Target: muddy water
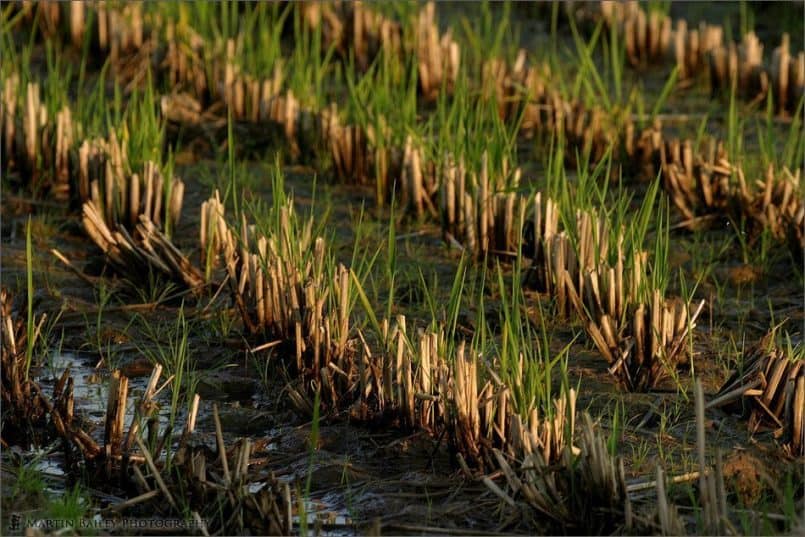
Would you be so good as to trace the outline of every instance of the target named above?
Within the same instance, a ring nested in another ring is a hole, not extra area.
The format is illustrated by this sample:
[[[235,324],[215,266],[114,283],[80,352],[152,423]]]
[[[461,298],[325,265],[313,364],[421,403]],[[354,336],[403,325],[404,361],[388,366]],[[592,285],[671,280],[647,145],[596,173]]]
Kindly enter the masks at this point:
[[[426,527],[452,527],[459,532],[494,526],[490,518],[497,501],[490,497],[483,487],[468,481],[456,473],[444,443],[438,443],[424,434],[408,435],[393,431],[372,431],[361,425],[339,421],[319,424],[317,445],[311,449],[312,423],[302,421],[280,403],[267,397],[272,390],[252,390],[250,398],[218,400],[222,425],[227,443],[247,435],[254,443],[250,489],[259,491],[271,473],[288,484],[304,506],[304,514],[298,503],[294,509],[294,522],[299,530],[305,517],[308,529],[318,534],[339,536],[363,534],[376,524],[399,533],[417,532]],[[109,376],[108,369],[95,367],[96,356],[66,352],[51,357],[49,364],[38,372],[38,380],[46,393],[50,394],[61,372],[69,368],[74,381],[75,413],[95,440],[102,444]],[[49,484],[46,492],[56,495],[65,493],[71,487],[61,450],[36,454],[33,467],[44,472]],[[211,415],[212,400],[202,399],[194,441],[215,448],[214,424]],[[143,393],[149,377],[142,375],[131,378],[126,417],[126,429],[134,417],[134,404]],[[101,484],[94,493],[96,506],[102,508],[121,500],[113,490],[104,491]],[[157,397],[162,426],[169,420],[170,388],[165,388]],[[245,367],[238,371],[227,370],[220,375],[225,383],[238,384],[238,374],[249,374]],[[488,512],[473,510],[479,501],[489,505]],[[213,384],[218,380],[215,371],[206,376],[206,382]],[[243,383],[254,382],[249,376],[241,376]],[[182,424],[185,416],[178,416],[176,424]],[[277,384],[275,394],[283,388]]]
[[[56,382],[65,369],[69,369],[73,380],[73,390],[75,407],[80,418],[93,427],[88,431],[99,444],[103,442],[103,425],[106,415],[110,371],[104,367],[96,367],[94,356],[83,356],[78,353],[66,352],[52,356],[46,367],[41,370],[37,380],[47,393],[51,393]],[[148,381],[148,375],[129,376],[129,398],[126,406],[125,429],[129,427],[134,417],[135,404],[144,394]],[[156,397],[159,404],[158,417],[165,422],[170,418],[170,391],[167,387]],[[177,422],[182,423],[181,409],[177,416]],[[159,387],[166,380],[163,376],[158,385]]]

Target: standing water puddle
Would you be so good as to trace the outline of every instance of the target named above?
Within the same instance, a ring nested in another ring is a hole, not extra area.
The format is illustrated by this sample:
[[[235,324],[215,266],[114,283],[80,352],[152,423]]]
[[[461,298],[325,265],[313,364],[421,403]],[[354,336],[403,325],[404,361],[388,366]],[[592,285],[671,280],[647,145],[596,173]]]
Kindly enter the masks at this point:
[[[93,361],[94,357],[72,352],[65,352],[51,356],[47,364],[38,371],[36,379],[47,397],[52,397],[54,388],[64,371],[68,369],[73,381],[74,414],[85,431],[101,446],[103,445],[104,430],[109,391],[110,373],[106,367],[96,368]],[[145,391],[148,381],[148,376],[129,377],[129,388],[126,406],[124,430],[128,430],[134,418],[136,405]],[[62,450],[56,450],[44,457],[36,456],[33,461],[34,467],[53,477],[64,477],[66,470]],[[170,387],[166,387],[155,399],[160,403],[158,413],[161,425],[167,423],[170,418]],[[183,423],[184,409],[180,409],[176,419],[178,423]]]
[[[312,424],[298,425],[298,417],[277,406],[262,396],[264,390],[255,390],[251,404],[225,397],[217,402],[226,444],[240,437],[250,437],[253,441],[253,467],[250,471],[249,491],[256,492],[265,486],[265,472],[272,472],[278,480],[288,482],[292,492],[294,529],[299,532],[304,525],[316,534],[335,536],[357,535],[372,520],[379,518],[391,521],[413,517],[428,522],[427,496],[435,493],[438,497],[449,479],[445,473],[431,481],[417,470],[425,468],[432,445],[427,442],[405,441],[397,434],[385,433],[378,435],[347,423],[321,424],[319,432],[319,448],[311,455],[309,443]],[[106,367],[95,368],[97,356],[72,352],[65,352],[51,357],[48,364],[37,372],[37,379],[46,395],[52,397],[54,385],[68,367],[72,376],[75,414],[84,429],[102,446],[111,372]],[[48,490],[57,495],[67,492],[70,480],[62,451],[56,443],[50,453],[36,453],[30,463],[48,475]],[[194,438],[215,452],[216,448],[211,398],[202,397]],[[129,393],[126,407],[124,431],[128,430],[135,415],[135,409],[147,386],[151,370],[143,366],[139,375],[129,377]],[[163,432],[170,418],[171,385],[167,385],[155,398],[159,406],[160,428]],[[96,489],[95,506],[102,507],[124,500]],[[174,449],[186,419],[186,404],[177,412]],[[207,382],[217,382],[226,377],[206,371]],[[446,470],[445,461],[440,460],[438,466]],[[307,489],[309,473],[313,487]],[[167,378],[162,378],[157,386],[161,386]]]

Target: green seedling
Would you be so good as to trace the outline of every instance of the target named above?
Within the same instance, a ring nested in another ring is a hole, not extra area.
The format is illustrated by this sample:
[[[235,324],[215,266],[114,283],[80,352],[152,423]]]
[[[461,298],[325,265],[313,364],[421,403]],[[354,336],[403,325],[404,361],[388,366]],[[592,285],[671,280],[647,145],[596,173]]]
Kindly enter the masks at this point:
[[[73,66],[69,62],[65,62],[61,53],[51,41],[46,41],[47,83],[43,86],[45,103],[48,113],[48,117],[55,117],[57,112],[64,106],[69,104],[69,97],[70,89],[73,83]]]
[[[175,282],[168,281],[152,269],[149,269],[147,276],[147,285],[140,283],[126,280],[127,288],[135,290],[137,298],[139,299],[140,303],[157,305],[165,303],[182,295],[184,292]]]
[[[727,120],[728,139],[727,142],[728,153],[731,159],[735,161],[734,163],[740,165],[743,141],[743,121],[739,118],[739,114],[737,98],[737,88],[734,83],[731,89]]]
[[[87,515],[91,507],[91,502],[86,492],[82,488],[77,484],[69,489],[63,494],[58,496],[50,501],[46,509],[45,518],[62,522],[68,527],[81,528],[81,522],[87,519]],[[88,534],[92,534],[91,530]]]
[[[437,331],[440,327],[444,327],[446,340],[448,344],[447,356],[452,356],[453,344],[457,338],[457,328],[459,316],[463,303],[463,297],[468,295],[472,297],[472,293],[465,293],[468,266],[470,259],[462,255],[453,279],[447,304],[440,305],[438,301],[437,290],[439,288],[438,279],[434,273],[433,283],[429,286],[421,269],[418,270],[425,303],[430,313],[431,320],[429,330]]]
[[[739,26],[741,35],[745,35],[754,30],[755,26],[754,15],[753,11],[746,0],[741,0],[739,3]]]
[[[312,29],[302,21],[300,10],[296,9],[294,13],[294,40],[295,46],[289,62],[287,71],[289,75],[288,86],[300,100],[304,104],[319,109],[325,105],[326,99],[325,80],[332,67],[336,44],[334,43],[329,47],[324,55],[321,54],[323,41],[321,26]]]
[[[28,380],[30,369],[33,359],[33,353],[36,340],[36,332],[33,307],[34,294],[33,273],[33,259],[31,229],[31,217],[29,216],[27,221],[26,230],[26,271],[27,293],[26,328],[26,332],[25,379]]]
[[[252,5],[240,17],[241,28],[239,34],[239,49],[236,53],[236,57],[240,62],[242,70],[259,79],[273,77],[276,64],[282,61],[282,52],[281,41],[282,31],[293,8],[290,4],[281,9],[279,4],[261,4]]]
[[[626,411],[625,404],[621,401],[616,400],[614,412],[611,413],[610,424],[610,433],[607,439],[607,449],[612,457],[616,456],[618,453],[618,447],[622,440],[626,423]]]
[[[354,58],[350,57],[345,76],[349,98],[345,113],[347,123],[360,125],[366,132],[372,132],[371,143],[373,148],[382,152],[394,147],[403,147],[408,135],[417,133],[417,65],[412,59],[403,63],[385,49],[381,49],[365,73],[358,78]],[[383,207],[390,196],[393,185],[388,184],[388,170],[381,168],[381,162],[377,161],[375,172],[375,188],[377,205]]]
[[[554,387],[553,370],[558,367],[560,382],[559,393],[564,394],[568,388],[567,369],[568,352],[572,342],[568,344],[558,352],[552,352],[543,313],[540,305],[540,323],[537,329],[532,326],[532,322],[525,314],[524,299],[519,271],[515,266],[511,286],[506,286],[500,265],[497,265],[497,287],[501,302],[500,311],[501,342],[494,345],[499,361],[499,374],[504,383],[512,389],[515,411],[526,419],[534,408],[538,409],[541,416],[545,416],[549,419],[554,416],[553,399],[556,395]]]
[[[482,71],[482,67],[485,61],[495,58],[502,58],[510,63],[513,56],[513,46],[508,43],[517,43],[510,29],[510,19],[511,3],[507,1],[502,4],[502,12],[497,20],[491,8],[492,3],[485,0],[481,5],[481,13],[473,25],[467,17],[461,17],[461,34],[466,44],[463,48],[465,52],[462,58],[463,67],[462,71],[467,72],[473,79],[478,80]]]
[[[659,96],[652,109],[651,116],[652,123],[653,122],[667,102],[676,85],[679,71],[678,72],[678,67],[674,67],[665,83]]]
[[[622,102],[623,75],[626,52],[625,43],[618,34],[618,30],[617,25],[610,25],[609,42],[605,47],[609,54],[604,57],[609,60],[609,66],[610,77],[612,80],[615,93],[615,101],[619,103]]]
[[[522,114],[512,121],[505,121],[500,117],[495,99],[476,99],[471,95],[467,79],[460,76],[451,101],[445,96],[440,97],[427,140],[434,140],[428,151],[441,163],[441,157],[451,154],[456,161],[463,161],[469,172],[479,173],[484,153],[488,156],[488,175],[493,178],[499,177],[503,178],[501,189],[505,191],[510,189],[511,172],[517,165],[516,141]],[[508,162],[509,174],[504,173],[504,162]]]
[[[397,244],[395,214],[395,196],[392,194],[389,213],[389,218],[386,249],[386,262],[384,268],[384,274],[388,284],[388,295],[387,306],[385,315],[387,319],[392,319],[392,312],[395,301],[397,278]]]
[[[573,99],[579,99],[582,87],[588,96],[592,96],[592,102],[597,104],[598,100],[606,110],[612,110],[613,104],[609,97],[609,93],[602,79],[597,66],[594,61],[592,55],[602,31],[604,24],[603,20],[598,23],[588,43],[585,43],[580,34],[572,16],[569,21],[578,56],[579,70],[576,77],[572,94]]]
[[[169,430],[174,430],[175,421],[180,409],[180,402],[191,404],[199,379],[193,354],[189,341],[190,327],[184,312],[184,303],[181,304],[175,321],[172,325],[168,323],[158,324],[153,323],[142,316],[138,316],[140,327],[144,336],[148,339],[150,344],[142,346],[137,345],[139,351],[153,363],[162,365],[166,375],[171,382],[171,394],[169,414]],[[167,442],[166,447],[167,452],[166,463],[170,468],[170,457],[171,446]]]
[[[128,142],[127,148],[131,169],[135,171],[141,170],[144,162],[149,160],[158,164],[162,163],[165,127],[165,121],[159,113],[150,70],[146,74],[146,82],[144,91],[135,89],[127,101],[126,106],[115,111],[116,116],[119,115],[119,122],[107,126],[111,130],[117,125],[122,125],[121,139]],[[166,175],[167,180],[173,176]]]
[[[11,30],[15,28],[20,24],[22,19],[25,14],[23,10],[16,9],[16,7],[12,4],[6,4],[4,8],[0,12],[0,32],[4,37],[3,42],[7,39],[11,40],[12,35]]]
[[[782,153],[781,164],[793,171],[802,168],[805,157],[805,134],[803,134],[803,111],[805,108],[805,97],[800,99],[795,112],[792,117],[791,123]]]
[[[19,465],[12,469],[16,473],[13,483],[10,487],[10,495],[12,499],[17,499],[31,497],[40,499],[45,493],[45,482],[43,478],[42,473],[36,466],[39,460],[39,456],[35,456],[31,461],[20,460]]]
[[[649,442],[643,438],[636,446],[634,444],[630,444],[632,454],[631,459],[631,467],[642,468],[648,459],[650,448]]]
[[[95,341],[95,349],[99,357],[97,367],[104,363],[111,369],[113,366],[104,351],[105,346],[108,351],[109,343],[105,342],[102,328],[104,319],[104,311],[110,300],[113,295],[113,290],[102,280],[98,286],[96,296],[97,312],[96,312],[94,329]],[[88,320],[85,315],[85,323],[89,324]]]
[[[80,129],[79,136],[85,138],[90,138],[100,136],[105,136],[108,123],[107,117],[110,107],[107,94],[107,76],[111,67],[111,61],[107,60],[103,65],[94,81],[94,87],[89,85],[84,73],[80,71],[79,75],[77,91],[87,97],[83,99],[78,99],[73,107],[76,119]],[[82,68],[86,67],[82,62]]]

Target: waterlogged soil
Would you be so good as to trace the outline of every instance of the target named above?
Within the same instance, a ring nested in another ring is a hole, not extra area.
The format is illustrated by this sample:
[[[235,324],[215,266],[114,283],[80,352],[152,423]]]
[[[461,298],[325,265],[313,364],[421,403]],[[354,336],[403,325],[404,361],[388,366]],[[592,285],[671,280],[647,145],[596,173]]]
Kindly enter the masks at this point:
[[[499,501],[476,477],[461,473],[444,439],[351,423],[347,416],[331,416],[316,424],[290,408],[281,372],[258,368],[239,332],[238,314],[231,306],[183,301],[170,286],[134,286],[111,275],[96,249],[82,235],[77,216],[4,190],[2,208],[2,283],[23,297],[26,276],[25,223],[30,212],[34,231],[33,269],[36,313],[47,312],[47,345],[33,371],[48,396],[65,367],[74,377],[76,413],[96,440],[102,440],[109,371],[119,368],[130,380],[129,419],[152,370],[157,346],[169,343],[181,306],[190,326],[189,346],[195,390],[202,398],[197,425],[198,440],[215,449],[212,403],[218,404],[226,441],[248,436],[253,442],[253,487],[272,474],[287,483],[303,501],[307,526],[323,534],[532,533],[541,523]],[[692,376],[702,379],[706,396],[714,394],[738,363],[742,354],[775,324],[785,320],[793,343],[801,342],[804,321],[802,273],[781,245],[774,246],[765,265],[747,254],[730,222],[722,222],[712,230],[694,234],[674,229],[669,264],[697,286],[693,295],[708,302],[697,326],[693,361],[651,394],[627,394],[616,386],[602,359],[584,338],[582,327],[550,316],[550,297],[527,291],[528,314],[533,323],[545,322],[553,351],[569,345],[568,374],[571,385],[579,387],[579,409],[590,411],[611,438],[617,452],[624,457],[627,480],[632,484],[652,479],[659,463],[671,476],[696,470]],[[424,327],[431,319],[426,294],[433,293],[433,303],[446,305],[461,252],[445,243],[438,225],[419,223],[374,207],[372,189],[340,186],[309,165],[286,165],[282,168],[301,215],[312,211],[341,262],[350,264],[356,246],[372,253],[386,242],[390,223],[396,228],[398,298],[390,311]],[[749,431],[739,409],[707,411],[707,449],[721,451],[730,503],[779,514],[784,477],[793,473],[794,487],[803,483],[802,463],[784,457],[771,430]],[[197,237],[199,207],[215,188],[227,189],[227,166],[211,158],[218,147],[190,140],[176,150],[177,172],[187,184],[182,220],[174,235],[177,245],[198,260]],[[81,476],[69,475],[57,444],[38,449],[17,446],[2,451],[3,529],[11,511],[37,510],[45,500],[16,488],[20,464],[42,471],[48,495],[66,492]],[[275,160],[267,153],[245,163],[242,185],[244,202],[271,204],[271,185],[267,178]],[[724,106],[695,88],[669,99],[667,113],[704,115]],[[538,146],[523,142],[520,164],[538,186],[545,166]],[[82,483],[98,509],[124,500],[122,492],[98,483]],[[660,93],[666,72],[642,73],[648,93]],[[471,338],[477,306],[468,305],[459,320],[460,329]],[[484,303],[486,319],[497,319],[501,301],[490,289]],[[373,290],[378,315],[385,315],[386,282],[378,279]],[[57,247],[86,277],[80,278],[49,253]],[[170,419],[170,388],[158,395],[161,419]],[[549,27],[536,21],[537,37],[522,37],[544,44]],[[681,121],[680,133],[695,132],[699,119]],[[685,483],[671,486],[671,496],[686,497]],[[184,424],[187,404],[178,407],[175,423]],[[471,265],[468,278],[478,278],[485,267]],[[682,294],[679,282],[671,282],[671,293]],[[507,282],[512,277],[505,261],[501,266]],[[302,526],[301,511],[295,507],[297,529]],[[439,7],[449,14],[457,6]]]
[[[373,430],[338,416],[319,424],[317,448],[312,450],[313,424],[289,408],[281,374],[259,371],[234,331],[221,339],[208,335],[228,323],[236,327],[236,311],[220,311],[214,316],[200,314],[206,304],[188,305],[184,312],[191,326],[189,346],[202,401],[197,426],[199,441],[215,448],[211,403],[218,404],[226,441],[248,436],[254,441],[254,486],[260,486],[260,476],[272,473],[304,495],[309,527],[334,535],[358,534],[378,529],[388,533],[429,533],[435,528],[456,533],[528,531],[535,521],[526,521],[507,508],[478,481],[465,477],[451,459],[445,440],[391,430]],[[48,252],[55,246],[82,271],[104,273],[98,253],[68,225],[59,224],[57,218],[32,217],[44,232],[35,234],[34,272],[37,308],[55,319],[45,360],[35,373],[48,394],[66,366],[75,380],[75,410],[96,440],[102,440],[110,365],[131,378],[130,402],[142,393],[153,366],[153,348],[168,341],[181,304],[174,298],[156,305],[151,297],[137,295],[127,283],[113,278],[92,277],[93,286],[74,275]],[[695,433],[690,372],[684,371],[652,394],[626,394],[615,385],[599,355],[584,342],[581,327],[544,315],[555,352],[570,343],[568,373],[572,385],[579,387],[579,408],[589,410],[616,441],[618,451],[625,457],[628,482],[648,480],[660,462],[674,474],[695,471]],[[712,300],[698,330],[693,367],[710,395],[725,381],[743,346],[763,335],[773,318],[802,322],[802,309],[797,307],[796,282],[763,274],[727,287],[721,300]],[[732,412],[708,411],[708,446],[724,452],[726,484],[736,500],[750,507],[777,495],[779,479],[798,466],[780,459],[771,431],[747,432],[746,421]],[[368,195],[358,189],[319,184],[313,193],[311,171],[292,166],[286,170],[286,188],[294,193],[298,208],[326,219],[323,228],[331,233],[342,262],[349,263],[357,228],[361,222],[373,248],[387,238],[389,219],[373,214],[364,204]],[[438,229],[402,220],[397,229],[400,273],[410,290],[396,307],[416,322],[425,323],[431,316],[424,303],[419,270],[440,303],[445,303],[460,253],[445,246]],[[175,239],[185,251],[194,252],[197,208],[210,189],[191,179],[198,168],[215,171],[215,162],[201,161],[179,169],[189,187],[183,220]],[[22,290],[25,272],[22,218],[4,217],[3,283]],[[59,448],[34,453],[19,452],[16,456],[57,477],[49,487],[57,491],[68,485]],[[712,281],[730,283],[736,265],[733,260],[714,267]],[[551,311],[547,297],[528,292],[529,314],[536,323],[541,317],[535,301],[543,301],[542,311]],[[101,486],[94,501],[101,508],[124,499]],[[168,419],[171,408],[169,388],[158,395],[161,418]],[[256,179],[250,196],[270,202],[270,189]],[[491,291],[485,304],[487,318],[496,318],[499,302]],[[677,263],[685,265],[685,234],[675,240]],[[472,334],[475,312],[468,309],[461,319],[468,334]],[[186,405],[177,412],[176,423],[183,424]],[[253,165],[251,176],[262,177],[260,164]],[[704,284],[700,296],[715,293]]]
[[[339,417],[319,424],[316,450],[311,447],[312,423],[288,407],[282,376],[273,370],[263,377],[235,332],[219,341],[204,334],[211,325],[228,321],[200,316],[204,303],[184,308],[191,326],[190,353],[197,378],[196,391],[202,398],[197,425],[198,439],[214,449],[215,443],[211,404],[219,404],[222,427],[227,442],[246,436],[254,440],[255,486],[271,472],[305,497],[308,526],[333,535],[362,534],[374,527],[395,533],[419,532],[428,527],[439,527],[461,533],[489,530],[500,525],[496,501],[479,482],[468,480],[457,472],[444,439],[433,439],[422,433],[408,435],[392,430],[371,430]],[[126,424],[133,418],[133,403],[143,392],[154,364],[152,356],[157,344],[168,344],[179,309],[178,299],[155,303],[173,290],[167,289],[157,297],[142,296],[125,281],[99,277],[105,273],[100,254],[73,230],[35,216],[33,222],[44,229],[35,235],[33,262],[37,310],[47,312],[54,321],[45,361],[34,373],[48,396],[66,367],[74,379],[75,410],[85,429],[102,444],[110,372],[113,367],[131,379]],[[372,249],[377,248],[388,224],[373,218],[366,206],[367,193],[320,184],[314,194],[312,175],[298,167],[285,170],[288,190],[294,192],[298,210],[308,211],[315,196],[314,212],[331,213],[324,228],[334,239],[341,262],[350,261],[356,228],[361,221],[370,228]],[[445,286],[450,285],[457,257],[446,250],[437,229],[414,227],[399,242],[399,253],[407,258],[400,266],[411,268],[429,258],[428,280],[435,274]],[[24,289],[25,274],[24,218],[4,215],[3,282],[13,288]],[[209,189],[190,179],[198,168],[216,169],[215,162],[201,162],[178,170],[188,185],[183,220],[174,239],[186,252],[195,249],[198,210]],[[21,461],[59,476],[48,488],[58,493],[68,488],[61,451],[53,445],[50,449],[9,454],[5,473],[13,480],[13,467]],[[420,308],[405,307],[406,315],[423,314],[418,274],[408,274],[411,297],[403,300]],[[68,270],[48,250],[58,248],[78,269],[98,277],[90,277],[94,287]],[[121,491],[109,490],[94,498],[98,509],[122,501]],[[167,421],[171,410],[170,388],[159,393],[160,417]],[[257,182],[247,197],[270,201],[270,187]],[[184,424],[186,407],[180,408],[174,421]],[[266,170],[255,164],[251,170],[258,178]],[[235,310],[216,314],[221,317],[236,316]],[[450,289],[436,288],[440,299]],[[331,222],[349,222],[355,225],[333,226]],[[6,507],[20,508],[9,498]]]
[[[372,526],[399,533],[429,527],[440,527],[462,533],[496,526],[499,522],[495,516],[497,501],[486,496],[484,487],[458,476],[446,448],[423,433],[407,435],[392,431],[375,431],[340,420],[319,423],[315,445],[311,422],[301,418],[282,405],[281,399],[271,400],[265,394],[281,392],[283,385],[279,381],[273,386],[256,386],[252,371],[232,367],[237,371],[215,372],[200,371],[202,377],[197,392],[204,398],[193,442],[215,450],[215,428],[210,409],[212,401],[220,405],[219,413],[226,441],[249,436],[253,441],[250,474],[251,490],[259,490],[272,476],[290,484],[292,490],[303,496],[308,527],[323,535],[362,535]],[[84,359],[66,353],[53,359],[48,368],[57,371],[70,367],[75,384],[75,402],[85,429],[98,441],[102,440],[106,401],[107,368],[96,368],[90,356]],[[54,481],[49,490],[59,494],[67,485],[62,454],[56,450],[36,452],[33,466]],[[104,508],[122,501],[119,490],[110,489],[95,498],[97,508]],[[146,376],[133,376],[130,382],[130,397],[136,399],[145,388]],[[51,390],[56,377],[42,370],[38,380],[47,393]],[[162,403],[159,414],[164,420],[169,416],[170,402],[163,396],[156,399]],[[121,372],[132,372],[130,365],[121,363]],[[125,421],[129,423],[134,414],[130,407]],[[24,459],[32,460],[31,454],[17,453]],[[185,415],[176,417],[177,423],[183,423]],[[487,507],[478,512],[479,504]]]

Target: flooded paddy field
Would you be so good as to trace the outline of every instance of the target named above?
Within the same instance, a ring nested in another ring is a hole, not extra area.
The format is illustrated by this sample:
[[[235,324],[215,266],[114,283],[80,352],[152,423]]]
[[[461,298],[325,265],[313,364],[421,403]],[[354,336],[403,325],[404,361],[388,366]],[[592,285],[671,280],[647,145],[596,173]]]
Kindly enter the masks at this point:
[[[0,88],[2,167],[2,534],[398,535],[667,534],[800,534],[805,526],[805,405],[803,252],[805,248],[802,5],[782,3],[688,4],[616,2],[468,3],[219,3],[9,2],[0,7],[3,37]]]

